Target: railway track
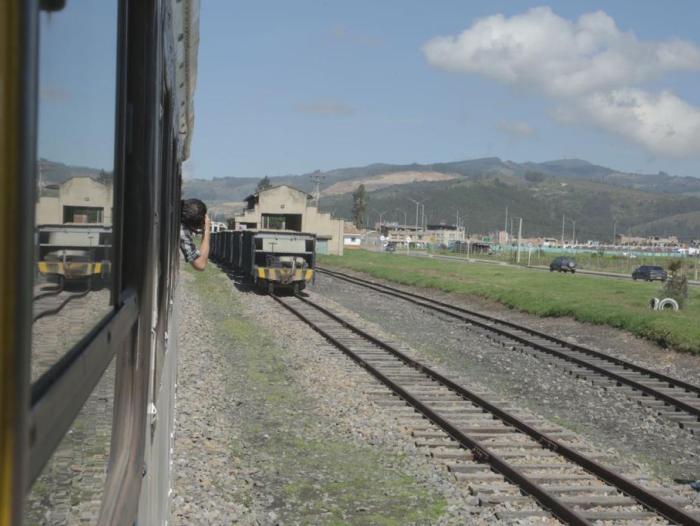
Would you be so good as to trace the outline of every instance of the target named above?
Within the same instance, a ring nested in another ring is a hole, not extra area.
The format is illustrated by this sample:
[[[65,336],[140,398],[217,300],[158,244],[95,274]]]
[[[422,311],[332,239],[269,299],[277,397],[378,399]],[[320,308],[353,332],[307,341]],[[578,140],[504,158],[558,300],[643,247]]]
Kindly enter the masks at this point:
[[[33,323],[44,317],[58,314],[68,304],[73,300],[84,297],[91,292],[91,288],[87,286],[86,290],[73,292],[66,291],[61,287],[57,287],[56,289],[50,290],[34,296],[33,309],[34,313],[33,318]]]
[[[566,524],[589,525],[603,520],[607,524],[669,524],[700,525],[699,519],[681,506],[685,503],[665,488],[646,488],[632,478],[620,474],[574,446],[575,441],[563,430],[526,418],[488,398],[487,394],[471,391],[392,345],[355,326],[325,307],[302,296],[282,297],[272,296],[276,301],[310,326],[372,375],[398,397],[392,402],[406,408],[413,417],[413,435],[425,445],[433,447],[433,455],[447,461],[448,467],[458,480],[466,481],[482,506],[497,507],[496,516],[507,521],[554,516]]]
[[[574,344],[534,329],[512,322],[429,298],[421,295],[328,269],[317,269],[320,273],[403,300],[479,328],[518,349],[546,355],[548,360],[553,360],[576,376],[586,378],[604,387],[621,389],[627,397],[654,410],[663,417],[677,423],[682,428],[694,434],[700,434],[700,387],[584,346]]]

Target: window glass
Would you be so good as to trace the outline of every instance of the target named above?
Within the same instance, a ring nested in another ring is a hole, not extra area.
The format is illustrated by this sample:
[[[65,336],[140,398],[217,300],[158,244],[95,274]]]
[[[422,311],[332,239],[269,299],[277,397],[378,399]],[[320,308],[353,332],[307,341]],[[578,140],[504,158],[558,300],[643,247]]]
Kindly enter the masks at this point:
[[[106,477],[110,447],[115,376],[114,358],[102,378],[82,409],[72,426],[33,485],[27,499],[24,524],[29,525],[59,525],[96,524],[100,508]]]
[[[117,1],[68,0],[60,10],[40,14],[38,146],[34,248],[35,260],[34,316],[32,362],[32,381],[36,380],[101,320],[109,311],[112,276],[112,232],[116,77]]]

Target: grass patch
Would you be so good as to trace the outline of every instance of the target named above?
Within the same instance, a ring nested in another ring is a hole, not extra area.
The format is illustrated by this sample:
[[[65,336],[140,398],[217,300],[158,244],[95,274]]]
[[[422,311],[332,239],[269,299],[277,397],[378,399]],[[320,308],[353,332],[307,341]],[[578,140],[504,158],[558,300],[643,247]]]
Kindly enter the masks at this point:
[[[687,352],[700,353],[700,292],[694,288],[690,292],[686,308],[678,312],[648,310],[650,297],[662,295],[658,284],[606,279],[587,276],[544,272],[530,269],[424,258],[417,258],[358,250],[352,250],[341,256],[319,256],[319,263],[330,267],[343,268],[364,272],[374,277],[414,286],[430,288],[467,295],[473,295],[497,301],[509,307],[540,316],[560,317],[567,316],[582,322],[605,325],[625,330],[664,346]]]
[[[292,369],[295,365],[285,350],[277,346],[265,330],[241,314],[244,310],[236,296],[231,294],[226,276],[211,266],[203,273],[192,272],[205,316],[214,323],[216,340],[228,362],[226,372],[231,402],[232,435],[230,445],[233,455],[256,472],[255,479],[272,499],[266,510],[274,511],[281,523],[325,525],[356,524],[396,526],[407,524],[433,524],[445,511],[446,501],[439,493],[408,476],[402,466],[408,461],[405,457],[353,442],[338,439],[337,433],[330,432],[333,423],[315,418],[315,404],[295,381]],[[242,502],[250,503],[254,500],[251,493],[231,496]]]

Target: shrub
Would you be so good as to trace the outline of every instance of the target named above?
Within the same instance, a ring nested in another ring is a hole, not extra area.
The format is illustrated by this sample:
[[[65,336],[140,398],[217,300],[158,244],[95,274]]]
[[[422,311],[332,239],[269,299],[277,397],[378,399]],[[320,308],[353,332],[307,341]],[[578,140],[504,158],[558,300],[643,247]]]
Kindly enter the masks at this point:
[[[664,297],[670,297],[676,300],[682,309],[685,305],[688,296],[688,279],[684,272],[682,271],[683,263],[680,259],[674,259],[668,263],[669,276],[663,287],[663,293]]]

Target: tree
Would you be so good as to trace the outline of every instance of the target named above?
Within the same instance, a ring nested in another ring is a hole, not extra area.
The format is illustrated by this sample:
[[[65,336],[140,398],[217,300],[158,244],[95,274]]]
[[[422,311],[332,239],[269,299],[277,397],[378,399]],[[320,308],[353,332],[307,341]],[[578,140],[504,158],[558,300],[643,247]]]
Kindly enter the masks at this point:
[[[359,229],[363,228],[364,224],[364,219],[367,207],[368,197],[364,185],[360,184],[356,190],[352,194],[353,203],[352,210],[352,216],[353,224]]]
[[[259,182],[256,187],[256,192],[259,192],[271,187],[272,185],[270,180],[268,176],[266,174]]]
[[[529,181],[527,182],[538,183],[544,181],[546,177],[544,173],[533,171],[527,171],[524,176],[525,180]]]

